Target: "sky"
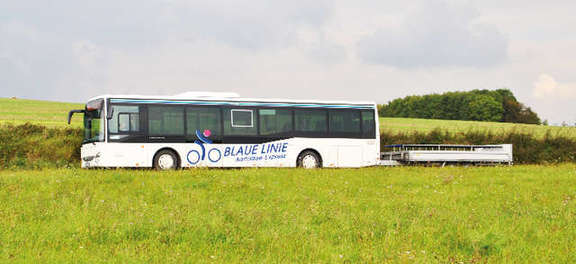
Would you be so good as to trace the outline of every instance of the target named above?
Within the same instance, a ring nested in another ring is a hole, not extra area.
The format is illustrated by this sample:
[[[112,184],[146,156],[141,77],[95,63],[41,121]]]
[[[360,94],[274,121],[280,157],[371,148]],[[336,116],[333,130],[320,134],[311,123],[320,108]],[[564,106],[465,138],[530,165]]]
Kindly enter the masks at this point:
[[[72,102],[84,102],[91,97],[104,94],[172,95],[188,91],[236,92],[244,97],[374,101],[381,103],[409,95],[480,89],[508,88],[523,102],[552,124],[576,124],[576,107],[571,107],[576,99],[576,15],[576,1],[560,0],[541,1],[533,0],[284,0],[106,0],[92,1],[70,0],[0,0],[0,96]]]

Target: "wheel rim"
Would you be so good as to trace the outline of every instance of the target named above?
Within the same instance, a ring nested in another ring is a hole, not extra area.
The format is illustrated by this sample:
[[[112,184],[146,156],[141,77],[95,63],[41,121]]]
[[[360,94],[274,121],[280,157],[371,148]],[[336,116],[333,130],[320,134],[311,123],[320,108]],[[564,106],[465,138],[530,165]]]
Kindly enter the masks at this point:
[[[318,162],[316,158],[312,155],[306,155],[302,160],[302,167],[305,168],[309,169],[312,168],[317,168],[318,166]]]
[[[175,161],[172,155],[166,154],[164,154],[159,157],[158,162],[159,168],[164,170],[166,169],[170,169],[174,167]]]

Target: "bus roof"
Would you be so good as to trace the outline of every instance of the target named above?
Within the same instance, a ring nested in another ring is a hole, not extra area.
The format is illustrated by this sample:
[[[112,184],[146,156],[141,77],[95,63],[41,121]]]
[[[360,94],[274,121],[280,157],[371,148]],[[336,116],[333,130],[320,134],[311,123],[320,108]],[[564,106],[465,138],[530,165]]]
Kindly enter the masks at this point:
[[[243,98],[234,93],[222,93],[200,92],[189,92],[172,96],[134,95],[115,95],[107,94],[94,97],[89,99],[89,101],[100,99],[118,99],[140,101],[148,101],[152,100],[157,101],[175,101],[179,100],[186,101],[213,101],[236,102],[250,102],[273,103],[291,103],[304,104],[308,103],[319,104],[330,104],[375,106],[376,102],[364,101],[331,101],[292,99],[268,98]]]

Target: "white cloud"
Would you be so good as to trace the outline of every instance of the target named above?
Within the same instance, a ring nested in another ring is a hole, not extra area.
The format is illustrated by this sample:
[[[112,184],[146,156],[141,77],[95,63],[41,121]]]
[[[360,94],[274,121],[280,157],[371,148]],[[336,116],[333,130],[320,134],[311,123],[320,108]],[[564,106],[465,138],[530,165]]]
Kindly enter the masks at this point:
[[[544,73],[539,76],[537,81],[534,82],[533,87],[533,96],[540,98],[545,98],[550,100],[559,99],[565,100],[568,99],[576,99],[576,83],[559,83],[552,75]]]
[[[0,97],[9,96],[81,102],[92,96],[106,93],[172,94],[193,90],[232,91],[244,96],[360,100],[373,100],[382,103],[405,95],[475,89],[511,88],[519,99],[553,122],[573,119],[576,114],[573,104],[571,84],[561,80],[539,88],[540,97],[534,96],[533,78],[541,73],[553,73],[554,77],[569,77],[576,65],[576,35],[572,29],[576,18],[570,14],[576,2],[565,0],[550,3],[516,0],[506,1],[486,0],[383,0],[293,0],[161,0],[87,1],[59,0],[55,1],[0,1]],[[469,5],[473,1],[479,8]]]
[[[71,40],[90,40],[97,44],[127,49],[146,47],[152,47],[169,39],[193,41],[211,39],[235,47],[257,50],[285,46],[295,39],[295,33],[302,28],[317,28],[322,25],[330,18],[332,11],[332,0],[294,0],[290,1],[248,0],[150,0],[146,1],[132,0],[116,1],[110,0],[90,1],[60,0],[58,1],[14,1],[0,4],[0,25],[4,19],[25,21],[43,32],[49,32]]]
[[[34,27],[21,23],[13,21],[0,24],[0,91],[2,95],[9,96],[22,96],[29,97],[52,96],[52,99],[58,99],[57,91],[62,88],[61,84],[62,79],[75,78],[81,78],[75,58],[71,48],[66,41],[58,38],[48,38],[49,34],[38,30]]]
[[[242,62],[264,53],[276,53],[286,48],[300,47],[300,52],[314,59],[329,62],[338,59],[338,47],[329,45],[321,36],[321,27],[331,16],[332,0],[306,0],[284,1],[252,0],[186,0],[114,1],[108,0],[85,2],[64,0],[49,3],[30,3],[23,1],[0,3],[0,96],[16,96],[57,100],[83,100],[88,97],[109,91],[145,93],[157,93],[200,89],[190,84],[202,84],[205,91],[227,86],[232,91],[231,80],[242,81],[238,73],[247,70]],[[299,32],[306,32],[314,38],[314,44],[300,43]]]
[[[398,26],[385,26],[372,34],[366,36],[358,42],[358,55],[364,62],[388,65],[400,68],[451,67],[456,66],[481,67],[492,66],[503,62],[507,57],[507,38],[492,25],[476,23],[475,19],[479,16],[477,10],[465,2],[458,5],[436,0],[431,1],[424,1],[419,7],[406,15],[403,23]]]
[[[173,26],[181,27],[181,32],[187,32],[195,39],[209,39],[225,43],[233,47],[255,50],[284,47],[291,46],[296,40],[298,31],[305,29],[311,29],[315,31],[328,20],[332,11],[331,0],[295,0],[291,1],[243,0],[214,0],[210,1],[198,0],[176,0],[166,7],[175,18]]]

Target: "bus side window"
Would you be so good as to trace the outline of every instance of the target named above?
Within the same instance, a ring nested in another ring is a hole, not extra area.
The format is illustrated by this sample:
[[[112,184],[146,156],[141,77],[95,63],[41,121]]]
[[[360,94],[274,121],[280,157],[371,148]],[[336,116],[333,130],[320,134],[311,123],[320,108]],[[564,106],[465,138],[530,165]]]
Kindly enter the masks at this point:
[[[260,135],[267,136],[287,136],[291,134],[293,129],[292,114],[292,110],[280,109],[259,109],[260,127]]]
[[[135,132],[139,131],[139,114],[137,113],[118,113],[118,123],[117,127],[119,132]]]
[[[218,139],[222,136],[220,108],[208,107],[187,107],[186,110],[187,132],[186,131],[187,136],[196,139],[196,130],[208,137],[212,139]]]
[[[360,112],[357,110],[332,110],[329,112],[330,126],[330,135],[338,137],[360,137],[361,132],[360,119]]]
[[[375,124],[374,111],[372,110],[363,110],[362,112],[361,110],[362,124],[362,137],[365,138],[376,138],[376,129]]]
[[[227,109],[223,109],[224,133],[225,136],[256,136],[258,127],[257,120],[254,109],[248,109],[244,108],[240,109]]]
[[[325,110],[313,109],[308,110],[294,110],[295,120],[295,131],[300,134],[303,135],[302,133],[307,134],[313,133],[322,136],[326,136],[327,130],[327,115]]]
[[[109,120],[108,125],[108,129],[110,133],[115,134],[125,134],[131,132],[140,132],[139,106],[113,105],[112,108],[112,119]]]
[[[148,117],[149,135],[165,136],[184,136],[184,107],[178,106],[162,106],[150,105],[148,108],[149,112]]]

